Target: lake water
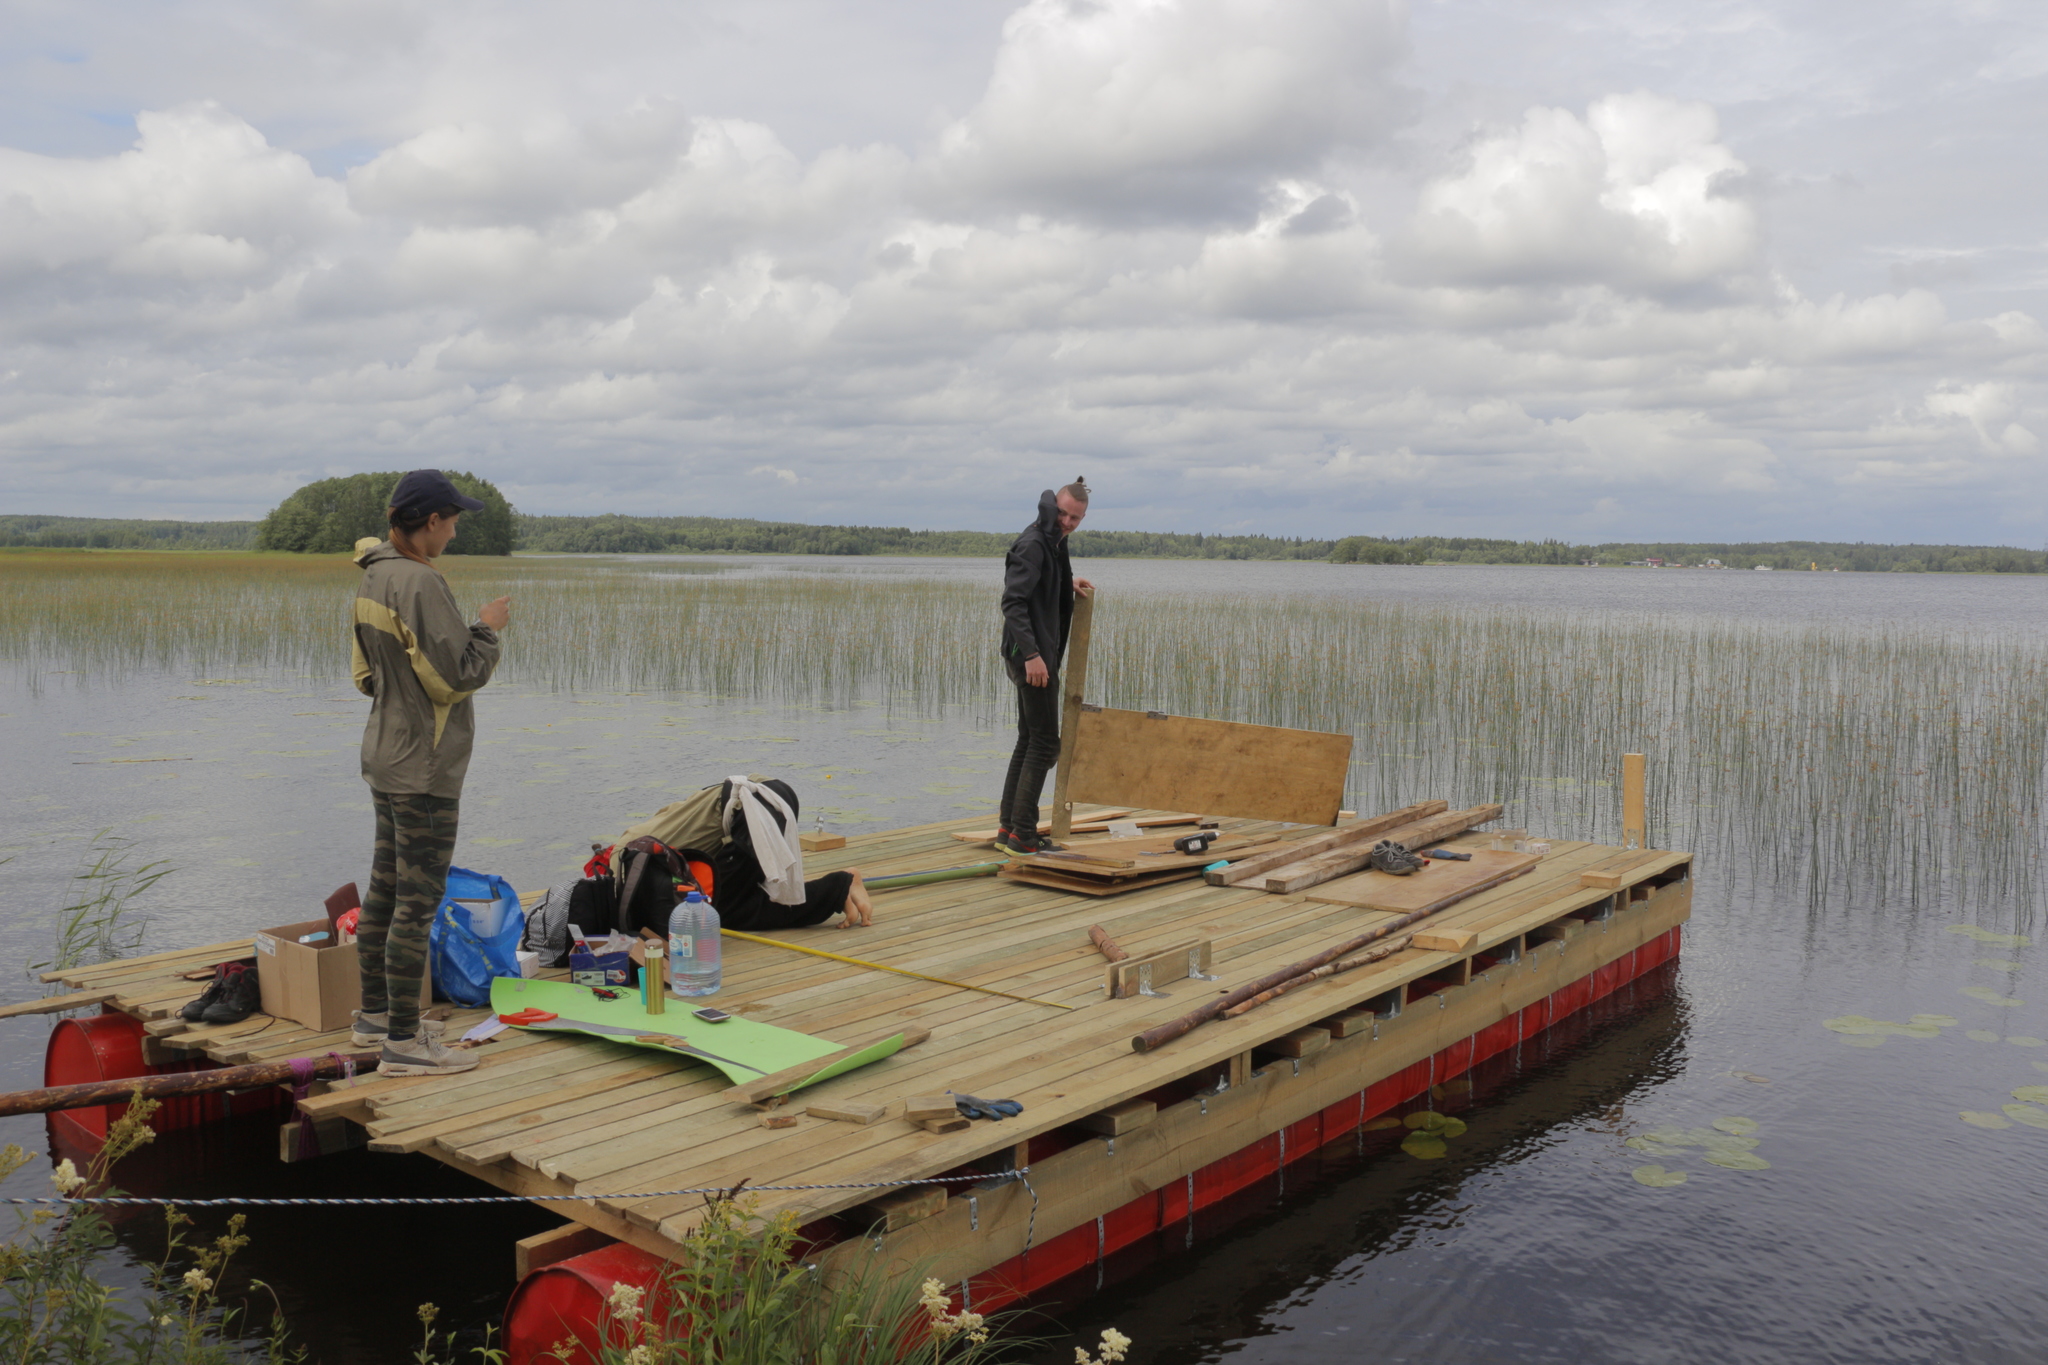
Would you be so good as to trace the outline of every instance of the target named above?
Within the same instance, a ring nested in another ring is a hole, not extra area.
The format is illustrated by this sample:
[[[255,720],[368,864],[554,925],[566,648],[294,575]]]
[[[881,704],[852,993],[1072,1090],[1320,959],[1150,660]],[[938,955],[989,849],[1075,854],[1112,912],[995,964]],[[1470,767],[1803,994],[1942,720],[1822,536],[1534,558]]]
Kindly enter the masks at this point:
[[[2048,990],[2039,978],[2039,839],[2011,840],[2012,876],[1897,881],[1831,898],[1781,871],[1812,844],[1825,811],[1740,840],[1672,819],[1698,836],[1694,912],[1679,965],[1480,1077],[1447,1159],[1422,1163],[1378,1135],[1327,1152],[1197,1220],[1192,1251],[1179,1231],[1046,1299],[1049,1365],[1110,1324],[1136,1339],[1132,1362],[1378,1358],[1399,1361],[2035,1361],[2048,1295],[2037,1269],[2048,1243],[2033,1190],[2048,1141],[2011,1092],[2048,1083]],[[49,920],[98,830],[128,838],[131,860],[176,866],[149,898],[151,948],[212,941],[292,918],[360,870],[369,814],[354,755],[365,703],[337,676],[131,674],[118,680],[14,670],[0,704],[12,776],[0,869],[0,949],[22,964],[46,954]],[[637,814],[733,771],[786,773],[830,827],[854,833],[988,811],[1010,747],[1001,695],[935,713],[878,695],[837,710],[697,695],[563,694],[504,677],[483,693],[458,862],[505,873],[523,889],[557,880]],[[1679,621],[1728,618],[1848,634],[1901,629],[1957,638],[2034,641],[2048,624],[2048,581],[2040,578],[1090,560],[1076,566],[1108,591],[1184,598],[1185,611],[1255,611],[1261,599],[1366,597],[1412,605]],[[414,1337],[412,1305],[432,1297],[461,1325],[492,1321],[510,1288],[509,1241],[553,1220],[519,1208],[436,1213],[434,1241],[389,1237],[387,1216],[339,1212],[255,1217],[247,1271],[276,1286],[300,1334],[329,1365],[396,1360]],[[126,1177],[131,1186],[178,1193],[471,1192],[429,1161],[356,1155],[286,1168],[267,1129],[162,1140]],[[724,572],[999,580],[995,561],[761,559],[709,561]],[[1716,1120],[1751,1119],[1766,1170],[1712,1165],[1699,1145],[1643,1151],[1628,1139],[1711,1127]],[[0,1021],[0,1081],[36,1085],[47,1020]],[[1853,1015],[1905,1024],[1914,1014],[1955,1019],[1909,1035],[1831,1031],[1821,1021]],[[386,1267],[369,1293],[345,1287],[343,1267],[363,1255]],[[1631,1174],[1649,1163],[1686,1173],[1685,1184],[1653,1189]],[[0,1140],[42,1145],[39,1121],[2,1120]],[[126,1254],[148,1256],[154,1215],[128,1224]],[[41,1193],[40,1165],[9,1181],[8,1194]],[[37,993],[15,973],[0,1001]]]

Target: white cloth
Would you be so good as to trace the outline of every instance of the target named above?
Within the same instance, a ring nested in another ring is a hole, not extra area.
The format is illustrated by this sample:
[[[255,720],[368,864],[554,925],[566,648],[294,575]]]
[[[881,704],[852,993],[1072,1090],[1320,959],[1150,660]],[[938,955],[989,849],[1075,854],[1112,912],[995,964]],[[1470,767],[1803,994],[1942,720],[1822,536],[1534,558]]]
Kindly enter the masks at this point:
[[[769,788],[740,774],[729,777],[731,789],[722,814],[722,827],[730,838],[736,814],[744,814],[756,859],[763,871],[763,884],[772,902],[783,905],[802,905],[805,900],[804,873],[795,814],[781,797]],[[770,805],[784,817],[780,827],[769,810]]]

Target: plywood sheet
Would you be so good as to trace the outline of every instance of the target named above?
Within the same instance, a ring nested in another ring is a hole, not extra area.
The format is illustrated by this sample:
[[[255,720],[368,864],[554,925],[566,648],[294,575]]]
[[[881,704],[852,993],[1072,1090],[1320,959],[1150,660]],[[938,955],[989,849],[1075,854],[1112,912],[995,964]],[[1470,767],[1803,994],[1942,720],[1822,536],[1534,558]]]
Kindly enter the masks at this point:
[[[1076,749],[1067,788],[1071,800],[1310,824],[1335,825],[1341,805],[1353,742],[1350,736],[1105,708],[1085,708],[1079,716]]]
[[[1471,862],[1433,861],[1422,870],[1402,878],[1373,870],[1334,880],[1300,893],[1310,901],[1401,913],[1440,908],[1472,894],[1526,873],[1540,861],[1538,855],[1488,850],[1473,850]]]

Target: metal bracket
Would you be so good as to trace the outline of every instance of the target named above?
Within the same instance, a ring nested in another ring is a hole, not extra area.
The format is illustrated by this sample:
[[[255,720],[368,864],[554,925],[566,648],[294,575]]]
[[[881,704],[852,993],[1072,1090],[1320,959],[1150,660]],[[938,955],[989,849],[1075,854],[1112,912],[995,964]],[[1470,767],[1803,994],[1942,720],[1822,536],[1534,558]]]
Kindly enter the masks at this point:
[[[969,1211],[971,1231],[978,1231],[978,1195],[969,1194],[967,1200]]]
[[[1115,1152],[1115,1136],[1106,1136],[1106,1155],[1114,1156]]]
[[[1139,964],[1138,973],[1138,994],[1145,997],[1168,998],[1171,993],[1154,990],[1152,983],[1152,965],[1149,961]],[[1190,959],[1192,964],[1194,955],[1191,950]]]
[[[1200,970],[1200,948],[1188,949],[1188,961],[1187,974],[1188,978],[1205,981],[1215,981],[1220,979],[1218,975],[1209,974]]]
[[[1438,991],[1435,996],[1439,1001],[1439,1008],[1441,1010],[1447,1007],[1447,991]]]

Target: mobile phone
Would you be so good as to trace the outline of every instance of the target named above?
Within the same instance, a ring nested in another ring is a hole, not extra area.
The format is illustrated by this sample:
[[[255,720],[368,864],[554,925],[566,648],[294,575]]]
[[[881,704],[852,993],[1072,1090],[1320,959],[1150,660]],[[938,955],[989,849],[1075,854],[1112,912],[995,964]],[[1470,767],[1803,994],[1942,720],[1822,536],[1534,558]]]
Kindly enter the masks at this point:
[[[732,1016],[728,1013],[712,1007],[704,1007],[692,1011],[693,1017],[710,1024],[722,1023],[728,1021]]]

